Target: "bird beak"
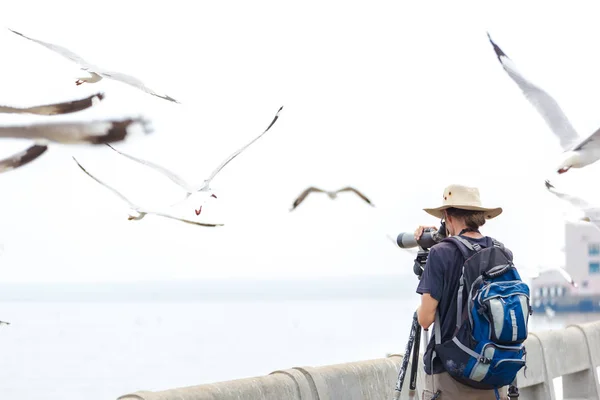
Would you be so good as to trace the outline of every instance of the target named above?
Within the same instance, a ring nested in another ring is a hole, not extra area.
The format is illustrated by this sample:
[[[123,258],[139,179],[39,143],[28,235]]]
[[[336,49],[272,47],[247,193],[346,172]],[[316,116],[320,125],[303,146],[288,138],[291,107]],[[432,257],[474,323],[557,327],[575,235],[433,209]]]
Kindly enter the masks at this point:
[[[556,172],[559,174],[562,174],[566,172],[571,168],[569,167],[564,167],[560,169]]]

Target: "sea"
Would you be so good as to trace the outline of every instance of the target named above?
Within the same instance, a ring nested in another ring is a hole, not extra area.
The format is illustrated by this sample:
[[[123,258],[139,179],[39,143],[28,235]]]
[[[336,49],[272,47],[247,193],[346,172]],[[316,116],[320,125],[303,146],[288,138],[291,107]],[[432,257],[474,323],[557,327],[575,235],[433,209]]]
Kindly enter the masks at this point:
[[[263,375],[277,370],[300,366],[315,366],[379,358],[404,351],[413,314],[421,298],[412,290],[389,290],[398,280],[381,277],[377,279],[356,278],[339,285],[339,279],[307,281],[300,283],[273,281],[267,283],[254,281],[223,284],[214,282],[148,283],[113,285],[0,285],[0,320],[11,322],[0,327],[0,399],[63,400],[70,399],[113,400],[122,395],[141,390],[153,391]],[[558,314],[552,318],[545,315],[533,315],[529,330],[557,329],[569,324],[600,319],[600,315],[575,314],[566,316]]]

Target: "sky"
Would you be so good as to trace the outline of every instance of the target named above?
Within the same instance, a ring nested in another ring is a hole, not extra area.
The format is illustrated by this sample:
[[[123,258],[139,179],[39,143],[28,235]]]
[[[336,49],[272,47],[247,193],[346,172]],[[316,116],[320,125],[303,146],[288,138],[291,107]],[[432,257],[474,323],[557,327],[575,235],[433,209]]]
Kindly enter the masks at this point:
[[[224,158],[262,132],[281,105],[285,106],[274,128],[223,169],[211,185],[217,197],[205,205],[201,218],[226,224],[218,228],[204,228],[152,216],[128,222],[126,204],[78,170],[72,157],[141,206],[163,208],[182,199],[184,193],[164,176],[121,157],[104,146],[53,145],[44,156],[22,168],[0,175],[0,275],[3,282],[112,282],[241,277],[286,278],[397,273],[412,277],[413,255],[394,246],[385,236],[413,230],[419,225],[440,224],[421,209],[440,205],[444,187],[455,182],[479,187],[484,206],[503,206],[504,214],[482,226],[482,232],[498,239],[514,252],[517,267],[564,263],[564,221],[570,208],[545,190],[544,180],[549,178],[559,189],[600,201],[596,183],[600,163],[559,176],[555,173],[561,151],[558,141],[498,62],[486,35],[487,31],[523,73],[554,96],[580,134],[587,136],[600,127],[600,73],[598,6],[595,2],[511,1],[496,3],[469,1],[421,3],[390,1],[257,1],[183,2],[104,1],[101,5],[61,0],[50,2],[14,1],[0,16],[0,26],[69,48],[95,65],[136,76],[152,88],[180,100],[176,105],[111,80],[77,86],[73,83],[83,74],[74,63],[3,28],[0,37],[3,54],[0,103],[23,106],[81,98],[101,90],[107,95],[102,104],[76,114],[48,117],[0,115],[0,125],[51,120],[73,120],[144,115],[151,120],[155,131],[114,145],[120,150],[159,163],[195,183],[201,183]],[[348,193],[331,202],[325,195],[311,195],[293,213],[288,211],[296,196],[310,185],[332,190],[352,184],[372,200],[374,208]],[[0,157],[27,147],[28,141],[1,140]],[[199,200],[193,197],[175,211],[192,219]]]

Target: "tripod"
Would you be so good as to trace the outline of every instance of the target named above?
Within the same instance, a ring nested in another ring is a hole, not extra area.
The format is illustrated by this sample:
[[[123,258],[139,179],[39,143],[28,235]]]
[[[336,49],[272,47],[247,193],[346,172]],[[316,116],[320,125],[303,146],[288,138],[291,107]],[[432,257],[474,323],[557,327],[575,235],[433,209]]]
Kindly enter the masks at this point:
[[[416,384],[419,362],[419,350],[421,334],[421,328],[418,322],[417,312],[415,310],[413,317],[411,328],[407,345],[405,349],[405,352],[399,372],[394,395],[394,400],[399,400],[405,377],[409,359],[412,351],[412,361],[409,388],[413,392],[416,388]],[[428,342],[428,332],[425,330],[425,347]]]
[[[411,370],[409,389],[413,392],[416,388],[416,382],[418,370],[419,351],[421,332],[421,328],[418,322],[418,318],[417,311],[415,311],[413,317],[408,341],[405,352],[399,372],[394,394],[394,400],[399,400],[405,377],[409,359],[412,351],[412,357],[413,355]],[[424,249],[420,247],[413,267],[413,271],[417,276],[420,281],[428,255],[428,250]],[[428,331],[425,331],[425,348],[429,342]]]

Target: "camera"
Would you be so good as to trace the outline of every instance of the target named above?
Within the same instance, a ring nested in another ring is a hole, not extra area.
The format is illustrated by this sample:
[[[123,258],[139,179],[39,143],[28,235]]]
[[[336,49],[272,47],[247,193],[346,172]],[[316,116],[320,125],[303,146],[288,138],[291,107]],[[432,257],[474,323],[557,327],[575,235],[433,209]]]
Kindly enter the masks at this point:
[[[419,240],[415,240],[414,233],[409,233],[405,232],[401,233],[397,236],[397,243],[399,247],[404,248],[410,248],[418,246],[423,250],[427,250],[440,241],[446,237],[446,231],[445,222],[442,222],[439,230],[433,230],[427,227],[423,232]]]
[[[420,280],[426,263],[430,248],[437,243],[446,237],[447,233],[446,231],[445,222],[442,222],[438,231],[427,228],[424,230],[420,238],[416,240],[413,233],[402,232],[398,235],[396,241],[399,247],[406,248],[419,247],[413,268],[413,271]]]

